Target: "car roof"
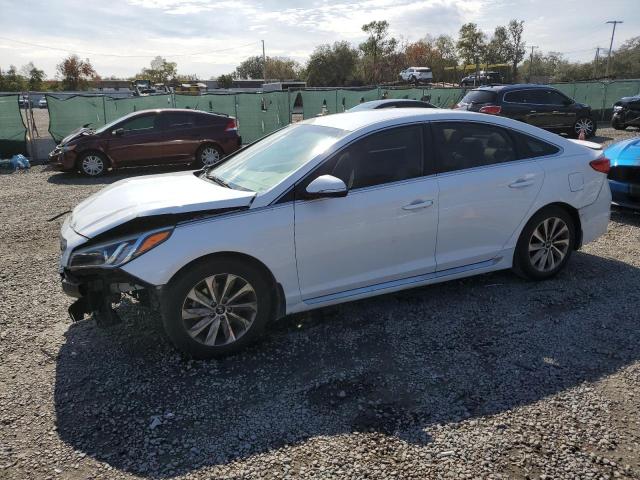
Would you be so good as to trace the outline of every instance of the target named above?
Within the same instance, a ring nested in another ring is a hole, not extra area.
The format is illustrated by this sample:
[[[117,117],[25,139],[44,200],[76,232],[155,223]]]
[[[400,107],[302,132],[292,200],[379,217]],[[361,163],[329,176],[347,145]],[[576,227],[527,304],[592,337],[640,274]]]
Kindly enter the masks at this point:
[[[458,120],[477,121],[495,124],[525,131],[532,128],[541,132],[545,131],[508,118],[461,110],[416,108],[396,108],[392,109],[375,109],[341,113],[316,117],[299,123],[329,127],[349,131],[354,131],[377,125],[383,127],[406,124],[411,122]],[[544,132],[536,136],[547,136]]]
[[[510,84],[508,85],[490,85],[479,87],[473,90],[503,91],[507,91],[526,89],[556,89],[553,87],[548,85],[530,84]]]
[[[421,100],[410,99],[406,99],[387,99],[373,100],[361,103],[351,108],[354,108],[362,105],[366,105],[367,107],[376,108],[381,105],[392,103],[417,103],[415,102],[424,103],[429,103]]]
[[[141,110],[134,112],[132,112],[128,115],[133,116],[140,114],[172,112],[179,113],[199,114],[208,115],[225,115],[218,113],[212,113],[199,110],[190,109],[170,108],[160,108],[156,109],[151,109]]]

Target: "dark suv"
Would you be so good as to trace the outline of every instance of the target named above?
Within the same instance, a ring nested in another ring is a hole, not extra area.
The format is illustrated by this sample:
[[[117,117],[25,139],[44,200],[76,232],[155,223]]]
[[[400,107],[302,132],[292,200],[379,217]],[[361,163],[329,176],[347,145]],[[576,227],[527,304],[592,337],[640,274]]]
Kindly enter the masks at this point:
[[[474,73],[467,76],[461,79],[460,84],[461,87],[475,86],[493,84],[497,84],[502,83],[502,77],[499,72],[491,71],[480,71],[477,75]]]
[[[548,130],[560,133],[565,133],[577,138],[582,130],[586,137],[592,137],[596,131],[596,123],[593,118],[590,106],[578,103],[553,87],[541,85],[517,84],[515,85],[491,86],[482,87],[469,91],[458,104],[455,108],[508,117]]]
[[[195,164],[197,168],[215,165],[225,156],[239,149],[241,145],[241,138],[238,134],[236,118],[187,109],[159,109],[134,112],[94,130],[89,128],[80,128],[62,140],[58,146],[49,154],[49,162],[54,168],[64,171],[78,171],[89,176],[98,176],[104,174],[108,169],[123,166],[176,163]]]

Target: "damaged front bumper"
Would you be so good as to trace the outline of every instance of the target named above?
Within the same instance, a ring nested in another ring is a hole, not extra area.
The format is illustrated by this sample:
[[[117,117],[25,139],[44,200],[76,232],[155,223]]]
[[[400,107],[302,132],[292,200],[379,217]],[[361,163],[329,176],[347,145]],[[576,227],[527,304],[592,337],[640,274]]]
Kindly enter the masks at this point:
[[[65,294],[77,300],[69,307],[68,312],[73,321],[83,320],[87,315],[91,315],[99,326],[106,326],[121,322],[112,305],[120,301],[122,294],[129,294],[151,307],[158,306],[161,288],[146,283],[120,269],[84,269],[80,272],[75,272],[65,268],[61,272],[61,278],[62,288]]]

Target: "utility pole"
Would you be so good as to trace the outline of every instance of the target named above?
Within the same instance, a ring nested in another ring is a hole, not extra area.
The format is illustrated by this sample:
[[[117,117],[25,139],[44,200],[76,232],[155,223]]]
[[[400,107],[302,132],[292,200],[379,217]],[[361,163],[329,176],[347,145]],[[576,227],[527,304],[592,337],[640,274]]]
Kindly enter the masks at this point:
[[[596,47],[596,52],[594,62],[594,69],[593,78],[596,79],[597,79],[597,71],[599,59],[599,52],[600,50],[604,50],[604,48],[600,47]]]
[[[263,67],[263,80],[265,84],[267,82],[266,73],[266,64],[265,47],[265,43],[263,39],[262,42],[262,47]]]
[[[538,46],[531,46],[530,59],[528,81],[530,84],[531,80],[532,67],[533,59],[533,53],[535,48],[538,48]]]
[[[613,24],[613,28],[612,33],[609,50],[608,53],[606,71],[606,78],[610,77],[609,76],[610,66],[610,61],[613,42],[615,33],[616,25],[619,23],[623,23],[623,21],[619,21],[616,20],[612,21],[608,21],[605,23],[609,24]]]

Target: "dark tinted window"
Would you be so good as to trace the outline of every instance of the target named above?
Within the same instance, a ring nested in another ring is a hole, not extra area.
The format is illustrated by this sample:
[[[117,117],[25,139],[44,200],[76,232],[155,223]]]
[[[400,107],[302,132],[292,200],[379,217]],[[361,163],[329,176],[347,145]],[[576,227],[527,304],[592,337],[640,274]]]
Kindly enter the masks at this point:
[[[165,125],[170,129],[189,128],[194,125],[194,115],[190,113],[182,112],[168,112],[163,114],[165,117]]]
[[[519,90],[515,91],[508,92],[504,94],[504,101],[514,103],[531,103],[526,94],[526,91]]]
[[[335,176],[343,180],[349,189],[356,189],[418,177],[423,175],[422,146],[422,126],[410,126],[387,130],[383,132],[373,134],[352,144],[341,151],[328,161],[316,172],[310,176],[310,181],[320,175],[329,174]]]
[[[472,90],[465,95],[461,102],[464,103],[495,103],[497,99],[497,95],[495,92],[487,90]]]
[[[524,92],[527,103],[529,103],[541,105],[548,104],[548,97],[547,93],[543,90],[528,90]]]
[[[553,145],[525,134],[513,131],[511,133],[518,144],[519,156],[521,158],[533,158],[547,155],[551,155],[559,152],[559,148]]]
[[[153,129],[157,115],[147,115],[143,116],[139,116],[125,122],[118,127],[123,128],[125,132],[132,133],[144,133]]]
[[[552,90],[546,92],[546,101],[548,104],[559,105],[563,105],[564,103],[567,99],[565,96],[558,92]]]
[[[518,159],[514,143],[506,131],[501,128],[479,123],[463,122],[435,122],[432,124],[434,144],[439,152],[437,172],[447,172],[500,163],[512,161]]]

